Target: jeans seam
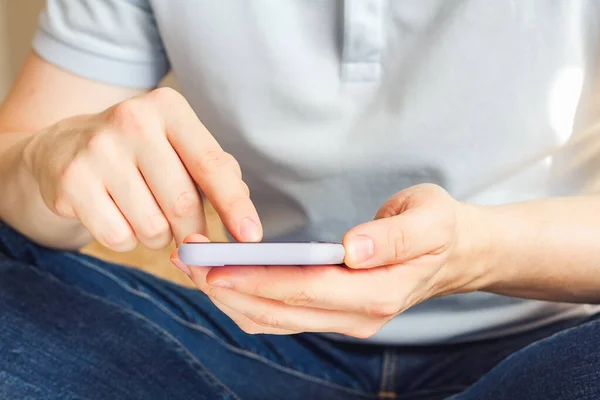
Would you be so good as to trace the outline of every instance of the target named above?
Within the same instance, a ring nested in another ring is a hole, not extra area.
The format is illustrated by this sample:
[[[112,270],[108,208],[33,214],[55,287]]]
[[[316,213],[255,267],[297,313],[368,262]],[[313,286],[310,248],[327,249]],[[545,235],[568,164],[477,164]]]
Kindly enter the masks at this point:
[[[213,374],[192,354],[188,351],[186,347],[167,331],[162,328],[144,316],[127,308],[119,306],[99,296],[87,292],[76,286],[66,284],[62,281],[51,274],[43,272],[27,264],[23,264],[33,271],[37,274],[53,280],[59,284],[71,288],[84,295],[99,301],[112,307],[117,307],[120,312],[129,314],[147,323],[149,327],[155,330],[162,335],[173,344],[177,346],[177,352],[184,356],[187,362],[193,367],[200,369],[200,373],[205,374],[207,378],[211,380],[231,395],[235,400],[241,400],[233,391]]]
[[[389,349],[385,349],[384,351],[382,363],[382,374],[379,393],[380,392],[382,392],[386,390],[387,380],[388,357],[389,357]]]
[[[192,323],[183,319],[172,312],[162,304],[154,299],[154,297],[146,293],[133,288],[113,274],[95,265],[87,260],[78,257],[73,253],[62,252],[62,254],[83,265],[107,277],[130,293],[147,300],[157,307],[173,320],[180,324],[204,334],[210,337],[223,347],[232,352],[258,361],[283,373],[337,390],[343,391],[350,394],[366,398],[377,398],[377,394],[368,393],[355,389],[336,384],[308,374],[278,364],[260,355],[238,347],[231,345],[220,338],[212,331],[201,325]],[[145,319],[141,314],[123,307],[130,313],[133,313]],[[77,288],[86,294],[84,290]],[[109,302],[107,299],[102,300]]]
[[[392,349],[390,366],[389,387],[389,391],[395,393],[395,374],[397,366],[398,358],[397,351]]]
[[[383,397],[383,394],[387,394],[389,389],[388,390],[389,383],[388,385],[389,375],[390,364],[391,352],[392,351],[389,347],[384,350],[384,354],[382,362],[382,374],[380,386],[378,394],[379,398]]]

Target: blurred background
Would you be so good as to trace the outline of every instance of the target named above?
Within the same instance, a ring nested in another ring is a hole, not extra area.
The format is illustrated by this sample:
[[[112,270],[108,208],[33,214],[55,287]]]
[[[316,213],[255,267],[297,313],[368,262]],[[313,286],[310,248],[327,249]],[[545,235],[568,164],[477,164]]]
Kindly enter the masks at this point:
[[[24,59],[29,51],[29,45],[35,29],[39,12],[43,6],[44,0],[0,0],[0,97],[4,97],[10,87],[11,83]]]
[[[38,16],[44,5],[44,0],[0,0],[0,102],[4,98],[27,55],[31,51],[30,44],[37,27]],[[187,286],[191,286],[190,282],[186,276],[169,263],[169,256],[175,245],[160,251],[153,251],[140,247],[129,253],[115,253],[94,242],[87,246],[83,251],[107,260],[131,265],[167,279]],[[211,240],[216,241],[225,241],[226,239],[221,223],[210,205],[206,204]],[[161,85],[177,88],[176,81],[169,75]]]

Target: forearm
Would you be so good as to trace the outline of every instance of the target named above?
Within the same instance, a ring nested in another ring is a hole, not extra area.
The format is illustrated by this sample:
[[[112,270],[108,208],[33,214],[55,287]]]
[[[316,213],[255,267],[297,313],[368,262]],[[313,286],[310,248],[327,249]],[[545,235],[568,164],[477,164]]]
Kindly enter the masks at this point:
[[[600,211],[600,197],[572,197],[541,200],[495,207],[483,207],[478,210],[478,221],[480,236],[485,243],[484,259],[483,263],[485,272],[481,289],[500,294],[544,300],[593,303],[600,302]]]
[[[46,246],[60,248],[73,249],[81,247],[90,241],[91,237],[82,225],[76,219],[64,219],[51,212],[42,199],[38,185],[31,172],[25,165],[24,158],[24,151],[32,135],[28,133],[0,133],[0,219],[4,221],[35,241]]]

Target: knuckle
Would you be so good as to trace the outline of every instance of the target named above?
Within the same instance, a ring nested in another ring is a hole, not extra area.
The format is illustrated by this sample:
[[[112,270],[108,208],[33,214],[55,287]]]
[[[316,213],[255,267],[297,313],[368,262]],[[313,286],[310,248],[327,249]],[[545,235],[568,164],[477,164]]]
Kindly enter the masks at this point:
[[[144,139],[150,137],[152,133],[161,132],[161,130],[152,128],[162,124],[154,107],[146,101],[142,99],[130,99],[116,105],[108,111],[108,124],[122,134],[128,135]]]
[[[174,216],[178,218],[182,218],[189,217],[199,214],[201,211],[202,205],[200,197],[196,192],[189,191],[185,191],[180,194],[177,198],[174,204],[173,211]]]
[[[137,244],[137,241],[133,235],[129,232],[122,230],[116,230],[114,229],[102,234],[102,241],[110,248],[117,251],[129,251],[134,249]]]
[[[400,312],[400,306],[394,302],[388,301],[382,301],[380,302],[376,302],[368,304],[365,308],[366,314],[376,317],[381,317],[385,318],[394,316]]]
[[[431,296],[425,297],[425,292],[418,290],[413,290],[404,296],[402,300],[399,308],[399,312],[402,312],[420,303],[425,299],[429,297],[433,297],[433,292]]]
[[[146,236],[151,239],[155,238],[159,238],[163,236],[168,232],[169,228],[169,224],[166,218],[161,214],[160,215],[151,217],[146,227],[145,232]]]
[[[145,239],[142,240],[147,247],[154,249],[159,249],[164,247],[171,242],[170,226],[167,220],[164,216],[160,215],[155,217],[151,217],[147,225],[143,229],[141,235]]]
[[[160,103],[171,103],[175,101],[180,101],[184,99],[182,95],[176,90],[172,88],[168,87],[162,87],[154,90],[147,94],[147,97],[150,99]]]
[[[392,229],[388,231],[387,240],[387,245],[390,250],[390,256],[393,257],[393,260],[403,260],[406,255],[410,254],[410,244],[404,231],[400,229]]]
[[[377,213],[376,219],[387,218],[389,218],[399,214],[396,204],[387,202]]]
[[[285,304],[293,306],[309,306],[316,302],[316,297],[313,292],[309,288],[305,288],[286,298],[283,301]]]
[[[119,147],[119,140],[116,134],[107,130],[101,130],[93,133],[89,138],[87,144],[87,149],[90,153],[95,154],[99,154],[105,156],[113,156],[116,154]]]
[[[108,114],[108,120],[112,125],[125,130],[130,130],[128,129],[139,127],[141,120],[140,115],[143,111],[141,101],[134,99],[129,99],[118,104],[111,108]]]
[[[244,207],[247,203],[249,198],[244,196],[236,195],[228,198],[222,203],[220,208],[226,214],[232,214],[236,210]]]
[[[440,186],[436,184],[430,183],[421,183],[423,184],[416,185],[416,187],[415,188],[426,193],[435,194],[443,194],[447,193],[445,189],[444,189]]]
[[[86,168],[85,163],[82,156],[78,156],[72,160],[59,171],[58,184],[60,189],[59,192],[60,193],[64,192],[66,188],[70,187],[73,184],[78,185],[83,178],[82,171]]]
[[[221,150],[212,150],[204,153],[194,161],[196,169],[201,173],[206,174],[213,174],[223,169],[232,169],[237,175],[241,177],[241,170],[238,162],[231,154]]]

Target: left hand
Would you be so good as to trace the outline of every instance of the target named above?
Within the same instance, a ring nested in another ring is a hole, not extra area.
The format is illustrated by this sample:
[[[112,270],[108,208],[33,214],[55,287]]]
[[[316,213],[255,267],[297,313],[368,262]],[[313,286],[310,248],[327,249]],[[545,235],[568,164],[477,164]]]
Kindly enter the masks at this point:
[[[478,290],[477,283],[482,274],[482,253],[485,249],[484,235],[475,228],[475,207],[456,201],[440,187],[427,184],[409,188],[398,193],[388,200],[377,213],[374,220],[355,227],[346,234],[343,241],[346,251],[345,266],[275,266],[200,268],[191,268],[191,279],[224,312],[248,333],[286,334],[304,332],[334,332],[364,339],[375,334],[390,320],[407,309],[432,297]]]

